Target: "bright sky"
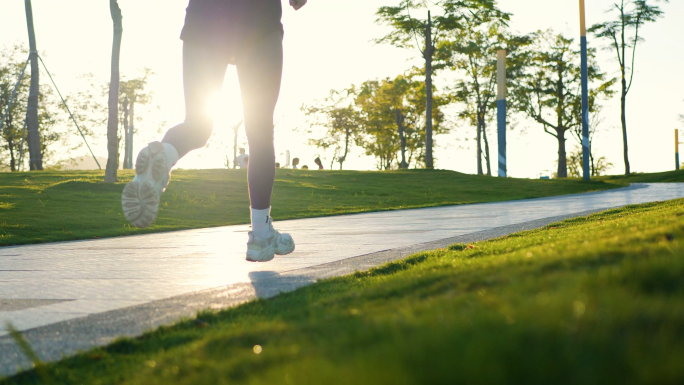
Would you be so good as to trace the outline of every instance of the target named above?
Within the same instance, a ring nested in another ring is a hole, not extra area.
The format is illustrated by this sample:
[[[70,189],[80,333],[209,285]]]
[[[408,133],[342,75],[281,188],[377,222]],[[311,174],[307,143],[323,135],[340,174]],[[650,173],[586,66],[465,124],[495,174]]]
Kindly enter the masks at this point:
[[[307,137],[303,132],[306,126],[299,107],[325,97],[331,89],[339,89],[374,78],[395,76],[422,62],[415,52],[386,46],[376,46],[371,40],[384,35],[387,30],[375,24],[375,12],[381,5],[396,4],[398,0],[309,0],[309,4],[295,13],[284,0],[285,68],[280,100],[276,113],[276,152],[279,161],[283,162],[286,149],[310,166],[319,150],[306,146]],[[674,168],[673,129],[683,127],[676,117],[684,111],[684,80],[681,69],[684,58],[684,51],[678,48],[680,37],[684,35],[684,2],[664,3],[665,18],[643,29],[646,42],[637,49],[635,82],[628,98],[628,130],[632,170],[643,172],[668,170]],[[144,115],[149,122],[167,121],[168,127],[182,121],[184,114],[181,71],[181,43],[179,37],[188,0],[119,0],[124,16],[124,30],[121,61],[121,74],[131,78],[139,75],[145,66],[157,73],[150,81],[159,110]],[[88,85],[77,79],[83,73],[93,73],[97,81],[109,81],[112,27],[107,0],[32,0],[38,47],[64,93],[70,93]],[[549,174],[555,167],[557,148],[555,140],[532,122],[523,119],[508,135],[508,168],[510,176],[531,177]],[[549,28],[579,38],[578,0],[499,0],[500,8],[514,14],[511,28],[521,34]],[[234,68],[229,68],[223,91],[213,108],[216,118],[216,130],[208,149],[195,151],[181,161],[179,168],[222,168],[226,155],[232,152],[232,138],[226,126],[240,117],[239,89]],[[476,172],[474,141],[475,130],[462,124],[451,134],[437,137],[436,167],[470,173]],[[603,129],[595,140],[595,149],[615,164],[614,173],[623,172],[618,96],[605,104]],[[27,42],[23,0],[0,0],[0,45]],[[590,0],[587,5],[587,25],[605,20],[604,12],[613,2],[609,0]],[[354,149],[344,167],[350,169],[373,169],[373,159],[363,156],[361,149]],[[160,134],[143,124],[138,124],[140,133],[136,141],[136,153],[143,142],[160,139]],[[599,60],[603,70],[617,76],[618,67],[611,52],[600,52]],[[106,157],[106,128],[102,126],[102,135],[94,144],[95,154]],[[497,148],[493,123],[490,130],[491,153]],[[450,76],[437,75],[436,85],[446,85]],[[569,150],[575,146],[574,139],[568,139]],[[595,46],[604,43],[590,39],[589,44]],[[325,165],[331,162],[322,153]],[[240,143],[246,143],[243,132]]]

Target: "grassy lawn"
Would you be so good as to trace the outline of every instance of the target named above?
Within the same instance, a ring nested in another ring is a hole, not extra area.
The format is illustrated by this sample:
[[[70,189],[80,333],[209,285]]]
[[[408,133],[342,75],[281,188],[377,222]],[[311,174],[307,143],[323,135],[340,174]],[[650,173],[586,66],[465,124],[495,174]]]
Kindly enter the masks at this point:
[[[212,170],[178,170],[173,173],[170,187],[163,195],[159,218],[154,226],[143,230],[130,227],[123,216],[120,203],[121,190],[133,176],[133,171],[120,171],[121,184],[102,184],[103,172],[75,171],[0,174],[0,246],[127,235],[132,234],[249,223],[249,208],[245,170]],[[409,171],[379,172],[278,170],[274,195],[272,216],[277,220],[382,210],[511,200],[603,190],[624,185],[622,181],[596,181],[589,183],[578,180],[534,180],[478,177],[449,171]]]
[[[56,383],[199,384],[484,384],[684,384],[684,199],[612,210],[473,245],[454,245],[446,249],[423,253],[363,273],[328,280],[267,300],[259,300],[221,312],[205,312],[198,315],[207,325],[191,321],[156,330],[136,339],[125,339],[46,367],[45,376]],[[28,372],[3,382],[15,384],[39,383],[35,372]]]
[[[594,178],[595,180],[600,181],[620,183],[679,183],[684,182],[684,170],[677,171],[672,171],[656,173],[633,173],[629,176],[619,175],[603,176]]]

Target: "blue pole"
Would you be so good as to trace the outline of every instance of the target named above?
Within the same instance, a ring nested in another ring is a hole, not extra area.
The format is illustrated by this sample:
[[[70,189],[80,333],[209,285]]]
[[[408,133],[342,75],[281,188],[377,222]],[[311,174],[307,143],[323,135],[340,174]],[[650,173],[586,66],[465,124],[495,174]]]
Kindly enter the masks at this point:
[[[677,171],[680,170],[680,164],[679,157],[679,153],[676,153],[676,169]]]
[[[679,148],[678,129],[675,129],[675,154],[676,166],[676,170],[680,170],[680,165]]]
[[[497,107],[498,139],[498,177],[507,177],[507,172],[506,137],[506,119],[507,115],[506,92],[506,50],[499,50],[497,53],[497,70],[498,84]]]
[[[580,16],[581,38],[581,77],[582,99],[582,138],[583,160],[583,180],[590,180],[590,154],[589,131],[589,116],[588,93],[588,69],[587,46],[585,14],[585,4],[584,0],[580,0]]]

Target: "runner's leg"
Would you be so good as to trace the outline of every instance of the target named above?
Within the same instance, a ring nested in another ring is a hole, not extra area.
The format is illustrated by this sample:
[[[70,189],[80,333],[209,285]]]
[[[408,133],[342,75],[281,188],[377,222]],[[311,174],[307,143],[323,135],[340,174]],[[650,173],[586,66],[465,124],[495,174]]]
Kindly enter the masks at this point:
[[[175,148],[180,158],[192,150],[205,146],[213,131],[213,122],[207,111],[207,105],[211,96],[220,90],[222,86],[228,62],[226,55],[219,50],[193,42],[184,42],[183,49],[183,77],[186,113],[184,122],[168,130],[162,142],[170,144]]]
[[[168,183],[170,171],[180,157],[184,156],[190,151],[204,146],[211,135],[213,123],[206,110],[208,101],[212,94],[221,87],[227,65],[227,61],[221,51],[213,50],[208,47],[186,42],[183,49],[184,81],[186,104],[186,119],[183,123],[172,128],[168,131],[162,142],[153,142],[139,152],[136,162],[136,177],[126,185],[122,194],[122,209],[127,220],[135,226],[143,228],[152,225],[157,217],[161,195]]]
[[[250,44],[251,51],[246,55],[242,53],[237,64],[242,94],[246,130],[250,149],[250,160],[248,176],[252,221],[252,229],[249,233],[247,261],[264,262],[273,259],[275,255],[285,255],[293,252],[296,244],[289,234],[281,233],[274,229],[269,215],[275,175],[275,166],[273,114],[279,96],[283,65],[282,32],[268,34],[256,44]]]
[[[257,210],[270,210],[275,174],[274,131],[273,116],[280,90],[283,62],[282,31],[266,35],[258,44],[250,48],[249,52],[242,53],[238,59],[237,64],[238,75],[241,88],[245,121],[245,127],[249,145],[249,160],[248,179],[251,208]]]

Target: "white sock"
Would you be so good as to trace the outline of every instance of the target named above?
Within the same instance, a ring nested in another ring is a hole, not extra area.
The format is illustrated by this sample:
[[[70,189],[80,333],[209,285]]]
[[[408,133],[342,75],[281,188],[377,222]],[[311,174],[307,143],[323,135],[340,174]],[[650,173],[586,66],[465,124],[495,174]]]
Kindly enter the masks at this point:
[[[252,232],[257,236],[264,238],[269,235],[271,218],[270,220],[270,212],[271,208],[259,210],[251,208],[251,218]]]
[[[179,159],[179,155],[177,151],[174,146],[168,143],[162,143],[166,154],[167,159],[167,163],[170,173],[170,171],[177,162]]]

